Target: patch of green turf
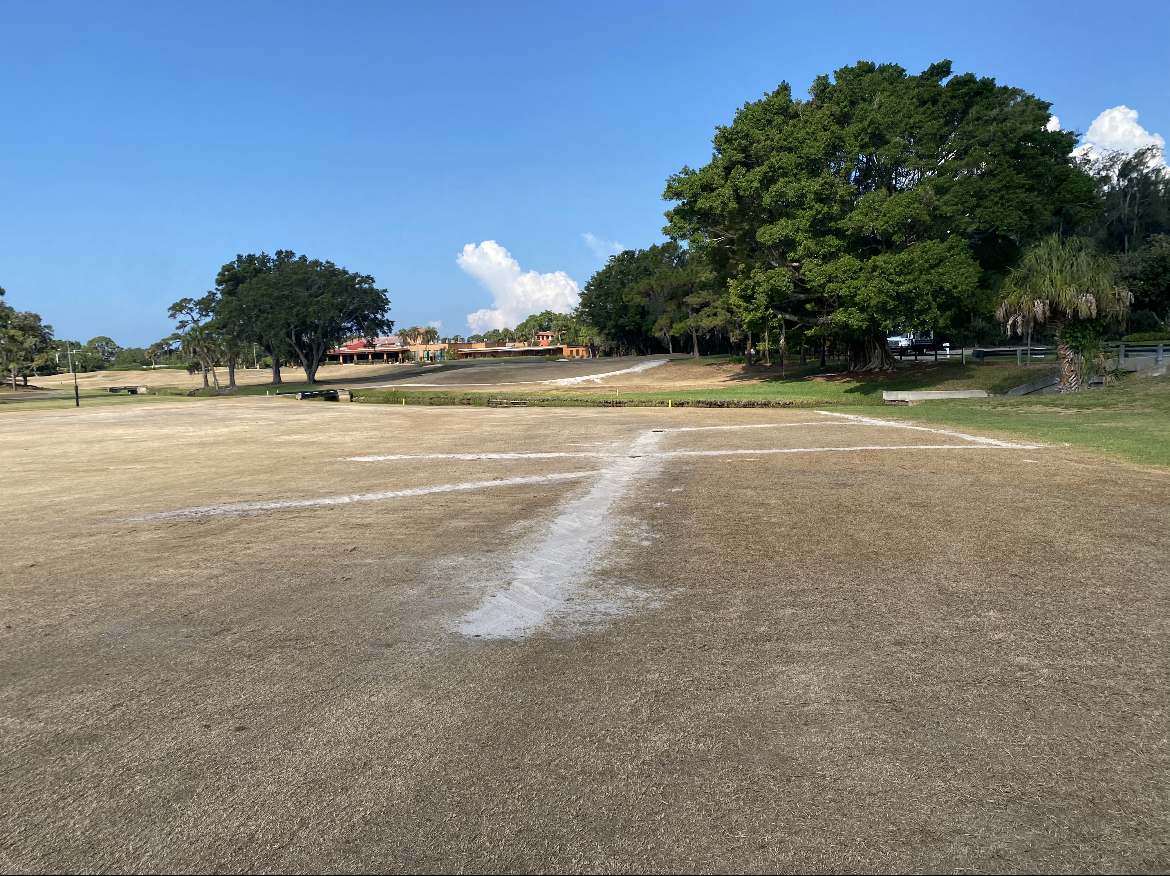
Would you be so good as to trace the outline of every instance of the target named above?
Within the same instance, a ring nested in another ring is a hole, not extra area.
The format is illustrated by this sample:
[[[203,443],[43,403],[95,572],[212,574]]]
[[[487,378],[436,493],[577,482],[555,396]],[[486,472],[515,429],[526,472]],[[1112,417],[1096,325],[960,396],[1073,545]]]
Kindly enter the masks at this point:
[[[888,408],[882,413],[901,419],[935,425],[946,425],[984,432],[996,432],[1046,443],[1078,447],[1112,457],[1149,465],[1170,466],[1170,376],[1150,377],[1126,375],[1116,387],[1044,396],[937,401],[906,408]]]

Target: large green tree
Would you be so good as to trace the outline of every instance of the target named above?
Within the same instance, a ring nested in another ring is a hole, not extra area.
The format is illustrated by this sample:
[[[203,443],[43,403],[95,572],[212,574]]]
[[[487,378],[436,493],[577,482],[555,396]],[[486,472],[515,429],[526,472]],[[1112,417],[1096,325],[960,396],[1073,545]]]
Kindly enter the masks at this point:
[[[1105,206],[1092,229],[1092,235],[1105,251],[1128,255],[1140,249],[1145,241],[1153,235],[1170,235],[1170,177],[1163,159],[1163,150],[1157,146],[1151,145],[1131,152],[1109,151],[1084,161],[1082,165],[1093,175]]]
[[[328,261],[317,260],[282,249],[273,255],[238,255],[236,260],[223,266],[216,279],[217,302],[215,306],[216,328],[228,344],[256,343],[265,349],[273,365],[272,383],[281,383],[280,362],[290,357],[299,362],[309,383],[315,383],[316,373],[329,348],[356,334],[368,338],[393,330],[393,321],[388,318],[389,304],[387,291],[377,288],[373,277],[345,270]]]
[[[200,365],[204,388],[208,388],[208,374],[213,379],[216,390],[220,389],[218,378],[213,367],[223,353],[221,340],[215,329],[214,323],[217,298],[213,291],[198,299],[185,298],[171,305],[167,314],[176,321],[179,332],[180,350],[198,361]]]
[[[393,329],[393,321],[387,317],[390,304],[386,290],[376,288],[374,277],[351,272],[332,263],[280,250],[270,270],[258,273],[236,289],[237,300],[252,302],[264,329],[258,334],[269,338],[274,350],[287,349],[299,361],[308,383],[315,383],[316,373],[328,350],[348,337],[359,335],[369,339]]]
[[[645,250],[645,260],[656,264],[656,272],[625,290],[624,296],[627,302],[644,306],[648,314],[657,314],[650,330],[654,336],[662,339],[669,352],[673,352],[673,337],[690,337],[692,358],[699,358],[699,336],[726,328],[719,291],[714,285],[715,277],[701,258],[691,258],[690,251],[671,241]]]
[[[1134,297],[1133,305],[1134,311],[1149,310],[1170,329],[1170,235],[1160,234],[1151,236],[1141,248],[1120,257],[1119,266],[1121,276]]]
[[[217,297],[214,316],[219,331],[233,338],[237,346],[252,342],[264,349],[271,363],[272,384],[282,383],[281,363],[290,353],[286,338],[288,316],[285,303],[278,294],[274,294],[271,286],[262,282],[251,284],[253,280],[272,274],[282,264],[296,255],[287,251],[278,251],[275,256],[260,254],[238,255],[234,261],[226,264],[218,272],[215,283]]]
[[[605,351],[623,355],[633,352],[650,352],[656,348],[654,325],[659,315],[643,301],[626,294],[633,288],[656,275],[665,266],[661,247],[652,247],[646,250],[627,250],[610,257],[606,265],[592,276],[585,286],[579,300],[578,313],[582,319],[596,328],[598,345]]]
[[[0,300],[0,364],[10,381],[15,392],[17,379],[21,378],[26,386],[28,377],[42,371],[55,371],[55,357],[52,343],[53,333],[52,327],[43,323],[39,314],[28,311],[17,311]]]
[[[1017,260],[1023,243],[1053,227],[1074,227],[1100,209],[1092,179],[1070,158],[1076,140],[1071,132],[1048,130],[1050,104],[1020,90],[969,74],[953,75],[946,60],[913,77],[897,66],[862,62],[814,80],[807,101],[794,98],[788,84],[739,110],[732,125],[717,129],[711,163],[697,170],[686,168],[670,178],[663,196],[674,203],[665,233],[686,242],[746,301],[762,302],[784,321],[821,328],[847,344],[851,369],[881,369],[894,365],[884,340],[889,329],[938,330],[994,309],[993,284]]]

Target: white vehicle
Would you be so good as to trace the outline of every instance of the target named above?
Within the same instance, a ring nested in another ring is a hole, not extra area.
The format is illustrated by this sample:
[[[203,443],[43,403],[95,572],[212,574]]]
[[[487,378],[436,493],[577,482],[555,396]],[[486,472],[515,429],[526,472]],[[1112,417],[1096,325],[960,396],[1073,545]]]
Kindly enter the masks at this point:
[[[888,336],[887,343],[890,349],[895,352],[911,353],[915,352],[922,353],[935,348],[933,331],[916,333],[912,332]]]

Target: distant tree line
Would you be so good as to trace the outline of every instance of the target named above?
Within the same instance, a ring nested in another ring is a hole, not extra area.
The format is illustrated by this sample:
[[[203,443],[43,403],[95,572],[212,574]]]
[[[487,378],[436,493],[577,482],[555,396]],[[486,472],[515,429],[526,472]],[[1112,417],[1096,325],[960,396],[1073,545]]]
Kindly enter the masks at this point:
[[[93,338],[83,344],[76,340],[55,339],[52,326],[44,323],[40,315],[30,311],[18,311],[3,300],[6,296],[5,290],[0,287],[0,364],[4,378],[15,388],[18,379],[27,387],[29,378],[59,373],[68,369],[68,362],[72,360],[74,369],[80,372],[140,368],[158,363],[165,355],[159,349],[122,348],[106,335]]]
[[[546,311],[529,316],[513,328],[506,327],[468,336],[465,341],[476,343],[502,344],[513,343],[536,344],[538,332],[553,332],[557,339],[557,343],[563,344],[596,348],[599,335],[592,324],[582,318],[579,311],[569,314]],[[465,339],[457,336],[450,340],[457,342]]]
[[[1103,338],[1170,333],[1170,178],[1158,147],[1077,157],[1075,132],[1050,129],[1050,104],[1024,91],[969,74],[954,75],[946,60],[912,76],[898,65],[861,62],[815,79],[806,98],[795,98],[788,83],[738,110],[730,124],[716,129],[711,160],[699,169],[683,168],[667,180],[665,242],[615,255],[587,281],[574,313],[534,313],[519,324],[469,336],[468,342],[532,342],[541,330],[604,355],[675,352],[773,357],[840,354],[855,371],[893,368],[885,337],[892,332],[929,332],[962,344],[1004,342],[1012,332],[1059,345],[1069,374],[1091,359]],[[0,365],[10,380],[59,369],[62,350],[72,350],[79,370],[189,363],[219,387],[215,365],[226,364],[228,388],[234,388],[237,363],[265,364],[280,384],[282,365],[296,364],[311,384],[327,350],[344,341],[392,333],[388,294],[369,276],[285,250],[238,256],[219,270],[212,291],[176,302],[168,309],[178,331],[148,348],[122,348],[104,336],[85,343],[58,341],[36,313],[20,313],[0,300]],[[404,344],[461,341],[460,335],[441,338],[437,328],[412,326],[396,333]]]
[[[1076,133],[1049,129],[1050,104],[1023,91],[968,74],[953,75],[949,61],[912,76],[899,66],[862,63],[814,80],[807,99],[796,99],[788,84],[739,110],[731,124],[717,129],[711,162],[698,169],[685,167],[667,181],[667,243],[615,255],[586,283],[575,318],[591,327],[604,351],[617,354],[685,350],[693,355],[725,351],[772,356],[836,347],[853,370],[890,369],[894,364],[884,338],[893,331],[931,332],[961,343],[987,343],[1025,326],[1001,308],[1010,292],[1004,285],[1030,248],[1052,237],[1082,241],[1060,251],[1072,258],[1104,257],[1092,276],[1112,278],[1101,316],[1070,316],[1068,338],[1170,328],[1170,184],[1158,148],[1088,159],[1075,156]],[[1054,337],[1065,327],[1035,319],[1027,328]]]

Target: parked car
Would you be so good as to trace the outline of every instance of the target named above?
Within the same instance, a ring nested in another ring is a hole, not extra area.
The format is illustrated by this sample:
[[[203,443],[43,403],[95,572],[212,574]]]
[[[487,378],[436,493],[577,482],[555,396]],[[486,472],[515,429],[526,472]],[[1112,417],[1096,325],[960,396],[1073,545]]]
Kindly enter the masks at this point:
[[[889,348],[895,352],[911,353],[915,352],[924,353],[935,348],[934,333],[930,332],[910,332],[888,336],[887,341]]]

